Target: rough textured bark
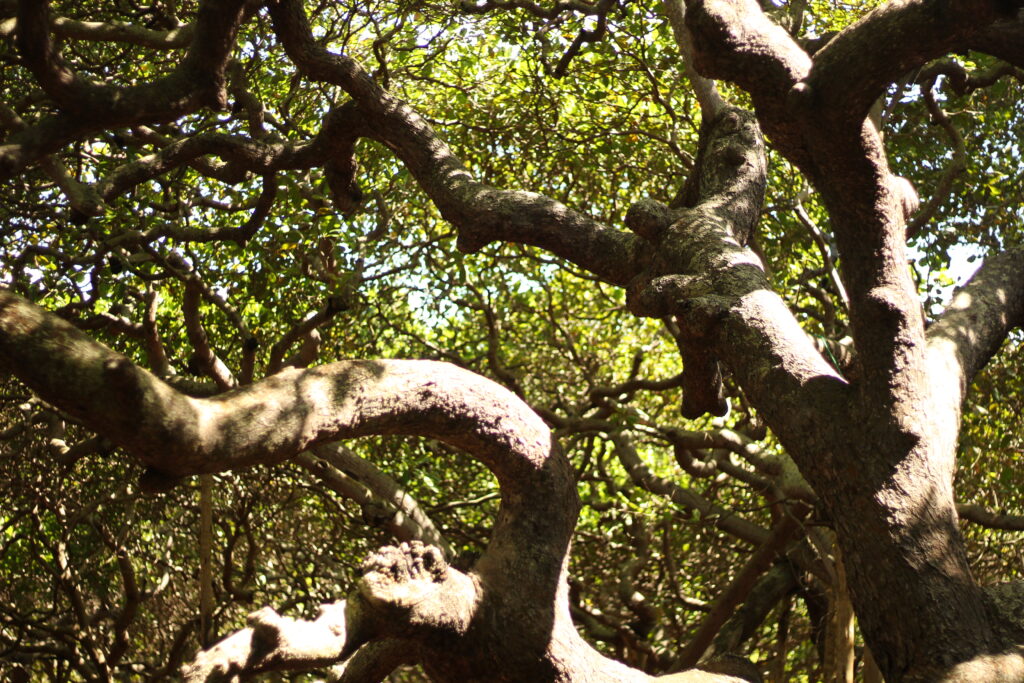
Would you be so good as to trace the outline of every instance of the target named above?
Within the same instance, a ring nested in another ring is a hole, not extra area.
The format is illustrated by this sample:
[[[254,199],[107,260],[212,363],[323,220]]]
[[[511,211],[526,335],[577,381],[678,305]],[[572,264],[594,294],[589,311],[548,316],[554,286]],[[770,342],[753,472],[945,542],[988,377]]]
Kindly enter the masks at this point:
[[[437,681],[646,681],[650,677],[597,654],[576,632],[569,614],[565,562],[578,508],[573,473],[542,420],[510,391],[469,372],[431,361],[347,361],[309,370],[287,369],[261,382],[202,400],[185,396],[121,356],[91,340],[68,323],[0,289],[0,364],[57,406],[101,432],[149,467],[148,478],[166,482],[187,475],[278,462],[318,443],[367,434],[410,434],[437,438],[470,453],[494,471],[502,488],[502,503],[488,549],[468,575],[448,567],[439,549],[416,542],[379,551],[364,562],[361,586],[344,607],[326,608],[316,623],[293,622],[264,609],[250,617],[251,629],[234,635],[201,656],[190,670],[189,680],[229,680],[240,671],[314,667],[347,659],[370,641],[398,638],[414,641],[422,654],[417,658]],[[693,680],[729,680],[697,672]]]
[[[352,188],[354,140],[368,136],[392,150],[459,235],[459,248],[470,253],[494,241],[522,243],[551,251],[625,291],[635,314],[672,319],[680,331],[684,416],[724,413],[722,376],[728,370],[796,462],[838,534],[855,609],[878,665],[889,681],[1023,681],[1020,587],[983,590],[972,578],[957,528],[952,478],[961,403],[971,379],[1024,317],[1024,251],[1011,251],[991,259],[927,331],[906,265],[904,187],[889,171],[882,140],[865,115],[892,80],[936,57],[971,47],[1021,65],[1021,3],[992,0],[901,0],[880,6],[810,55],[753,0],[691,0],[673,11],[676,34],[689,45],[698,74],[732,81],[751,94],[754,113],[723,105],[704,87],[705,119],[694,173],[672,207],[638,197],[620,231],[538,193],[494,188],[475,179],[423,117],[380,85],[350,56],[333,54],[316,43],[299,0],[266,2],[278,40],[304,77],[338,86],[353,99],[325,115],[319,136],[305,146],[214,134],[169,143],[96,183],[96,196],[108,201],[147,180],[187,163],[229,180],[291,168],[326,167],[340,206]],[[542,421],[509,391],[451,366],[427,362],[349,361],[307,370],[288,368],[259,383],[239,386],[222,371],[197,325],[188,330],[207,370],[227,392],[212,398],[188,397],[60,320],[6,291],[0,291],[0,363],[45,399],[117,444],[150,469],[143,482],[155,489],[181,477],[282,461],[337,439],[373,434],[409,434],[439,439],[475,456],[497,475],[503,494],[491,546],[468,574],[449,568],[435,548],[414,544],[384,549],[367,560],[358,592],[308,625],[260,611],[246,630],[199,657],[191,679],[212,680],[254,670],[314,666],[347,659],[349,680],[406,661],[383,644],[398,642],[439,681],[642,681],[649,677],[603,658],[579,639],[569,617],[564,566],[578,505],[570,467]],[[86,81],[58,53],[52,31],[110,31],[50,21],[47,3],[20,0],[17,15],[18,44],[23,62],[60,111],[16,132],[0,148],[0,176],[11,175],[91,131],[173,119],[202,108],[226,106],[225,74],[237,30],[254,5],[240,0],[202,1],[180,66],[159,81],[123,88]],[[820,192],[835,232],[856,350],[848,380],[825,360],[772,287],[750,243],[760,217],[767,173],[762,130]],[[621,456],[634,480],[669,490],[624,449]],[[139,34],[125,40],[183,42],[185,37]],[[684,672],[669,680],[709,680],[710,673]],[[753,540],[763,539],[762,529],[733,525]],[[226,160],[223,166],[201,166],[207,154]],[[186,313],[198,310],[191,289]],[[229,238],[245,242],[249,227]]]
[[[50,35],[51,20],[49,2],[25,0],[18,3],[17,20],[17,44],[24,62],[50,97],[61,107],[61,111],[12,136],[0,146],[0,178],[7,178],[87,132],[154,122],[170,121],[204,107],[221,110],[228,107],[225,72],[242,18],[256,6],[244,0],[207,0],[201,3],[193,27],[186,34],[190,39],[189,47],[177,68],[165,77],[131,86],[120,87],[96,83],[76,73],[62,57]]]
[[[833,442],[823,451],[791,437],[780,415],[768,418],[833,517],[849,570],[851,591],[866,636],[887,679],[898,680],[1019,680],[1024,669],[1019,658],[985,659],[1005,646],[995,643],[980,588],[972,581],[957,530],[951,478],[960,403],[966,380],[980,366],[974,356],[987,359],[1012,325],[1020,324],[1019,282],[1008,282],[1010,267],[978,275],[975,285],[980,295],[970,305],[979,336],[963,335],[953,342],[957,303],[927,340],[913,285],[906,274],[901,215],[878,135],[864,119],[870,104],[899,72],[951,49],[1001,17],[999,3],[900,2],[887,5],[841,33],[811,59],[751,1],[692,2],[688,20],[697,41],[698,64],[706,75],[732,79],[751,92],[759,118],[781,151],[813,180],[829,209],[840,250],[861,379],[848,396],[850,410],[832,412]],[[894,32],[921,40],[885,40],[878,37]],[[992,300],[981,292],[1000,291],[994,310],[984,311]],[[947,383],[952,379],[962,389],[951,398]],[[916,32],[924,25],[936,21],[942,25],[923,33]],[[944,373],[934,366],[949,362]],[[806,425],[820,434],[823,427]]]

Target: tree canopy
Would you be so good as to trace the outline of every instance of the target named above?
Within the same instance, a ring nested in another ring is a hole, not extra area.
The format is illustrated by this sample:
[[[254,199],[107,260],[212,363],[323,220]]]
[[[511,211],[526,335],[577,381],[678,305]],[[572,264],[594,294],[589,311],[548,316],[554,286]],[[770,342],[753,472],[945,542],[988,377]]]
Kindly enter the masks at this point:
[[[357,4],[307,0],[0,0],[0,370],[0,676],[13,681],[227,680],[448,681],[738,681],[1024,681],[1022,334],[1024,319],[1024,7],[1019,0],[556,0],[369,0]]]

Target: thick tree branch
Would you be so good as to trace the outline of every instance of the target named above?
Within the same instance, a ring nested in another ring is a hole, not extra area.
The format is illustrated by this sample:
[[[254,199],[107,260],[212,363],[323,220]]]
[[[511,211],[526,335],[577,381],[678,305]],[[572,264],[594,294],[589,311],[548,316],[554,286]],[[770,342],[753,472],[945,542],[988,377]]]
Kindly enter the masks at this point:
[[[505,390],[466,371],[427,361],[349,361],[306,371],[287,370],[254,386],[208,401],[198,401],[178,394],[148,373],[131,365],[125,358],[88,338],[69,324],[5,290],[0,290],[0,344],[4,366],[57,405],[64,404],[71,413],[113,434],[129,452],[146,454],[142,443],[167,443],[164,454],[143,455],[141,460],[174,475],[221,471],[284,459],[304,450],[293,445],[309,446],[335,431],[340,436],[356,436],[378,430],[393,434],[405,420],[419,415],[423,432],[453,431],[445,437],[457,445],[472,445],[503,477],[512,479],[544,465],[548,457],[541,446],[550,442],[542,423],[524,405],[521,412],[503,416],[531,438],[509,451],[523,454],[518,460],[505,454],[512,430],[478,426],[461,433],[443,425],[445,415],[469,423],[506,398],[523,405]],[[452,395],[461,394],[461,402],[442,402],[430,373],[452,380]],[[109,407],[134,394],[147,399],[131,409],[132,416],[109,416]],[[170,421],[179,423],[178,435],[146,433],[142,438],[131,436],[130,424],[143,430],[170,430]],[[425,391],[422,400],[405,400],[389,393],[408,389]],[[367,402],[361,408],[353,404],[356,396]]]
[[[168,75],[147,83],[122,87],[90,82],[74,72],[58,53],[50,36],[49,3],[21,0],[18,12],[18,45],[26,65],[44,89],[60,105],[61,113],[47,117],[23,131],[9,137],[5,144],[0,146],[0,178],[8,177],[81,135],[98,130],[172,120],[205,106],[218,110],[227,108],[225,68],[234,46],[236,33],[245,16],[248,0],[204,0],[198,9],[191,43],[181,63]]]
[[[531,193],[499,190],[477,183],[439,137],[414,111],[379,87],[351,58],[329,53],[314,43],[302,7],[294,0],[280,0],[270,8],[275,28],[290,57],[309,77],[337,84],[347,90],[365,115],[373,136],[394,149],[447,219],[459,229],[461,249],[472,251],[495,239],[539,246],[570,260],[611,283],[625,285],[640,272],[640,265],[651,258],[647,241],[603,226],[545,197]],[[659,264],[645,270],[642,281],[664,273],[696,272],[717,273],[724,269],[735,273],[752,260],[735,253],[736,241],[745,244],[759,215],[764,179],[764,165],[758,134],[743,117],[732,113],[708,122],[709,139],[720,139],[708,147],[707,158],[695,182],[702,200],[701,216],[716,216],[705,225],[728,223],[722,243],[700,240],[707,235],[699,230],[684,230],[684,220],[670,238],[654,242],[666,248]],[[695,379],[687,393],[688,412],[722,411],[714,378],[718,363],[700,351],[701,342],[688,345],[696,356],[688,364]],[[674,300],[693,300],[694,295],[648,287],[662,316],[675,306]],[[786,312],[781,320],[787,338],[797,331],[796,324]],[[760,282],[745,281],[740,286],[746,294],[766,286],[762,273]],[[753,334],[755,346],[738,346],[736,350],[764,347],[765,338],[760,330]],[[820,361],[823,372],[832,373],[810,344],[797,345]],[[682,306],[700,318],[708,311],[701,303]],[[711,266],[713,252],[725,248],[730,256]],[[758,322],[775,320],[774,315],[758,312]],[[793,366],[787,362],[780,368],[791,379]],[[684,240],[673,239],[682,231],[695,235]],[[731,135],[747,143],[728,144]],[[818,363],[812,360],[808,365],[800,361],[801,371]],[[702,324],[691,320],[698,335]],[[796,347],[788,344],[787,359]],[[706,290],[699,282],[693,289]]]
[[[1011,329],[1024,325],[1024,249],[1014,249],[987,259],[975,275],[955,296],[947,308],[928,330],[928,354],[933,383],[943,388],[937,391],[938,395],[947,397],[945,408],[950,415],[959,416],[960,405],[976,373],[985,366],[1003,343]]]
[[[815,105],[840,126],[858,125],[867,115],[869,109],[893,82],[915,67],[955,50],[965,48],[970,40],[996,21],[1009,19],[1015,11],[1013,2],[994,0],[905,0],[884,4],[843,30],[814,55],[814,65],[805,82]]]
[[[752,114],[730,107],[716,119],[703,124],[702,141],[687,208],[674,212],[649,202],[632,207],[626,222],[655,246],[652,263],[628,288],[628,303],[635,313],[656,317],[673,315],[680,321],[680,344],[684,359],[684,414],[691,416],[705,412],[723,412],[717,362],[723,361],[783,440],[796,446],[810,433],[822,433],[814,407],[842,404],[846,401],[846,383],[821,356],[781,300],[771,290],[759,258],[745,246],[759,219],[766,167],[760,134]],[[811,421],[797,426],[801,414]],[[800,404],[788,404],[790,397],[799,397]]]
[[[296,0],[277,0],[270,8],[275,30],[290,57],[307,77],[341,86],[354,98],[372,131],[370,135],[393,149],[447,220],[459,230],[459,248],[468,252],[476,251],[492,241],[509,241],[538,246],[571,260],[611,283],[625,285],[638,270],[636,263],[643,251],[643,245],[632,235],[608,227],[547,197],[531,192],[498,189],[476,181],[462,163],[424,120],[412,108],[383,89],[351,57],[330,53],[315,43],[301,4]]]
[[[967,42],[970,48],[982,52],[993,55],[1020,68],[1024,68],[1024,16],[1018,11],[1016,18],[1007,18],[995,22],[981,30],[969,38]],[[1013,6],[1008,1],[1007,6]]]
[[[697,42],[699,64],[706,74],[729,77],[751,93],[760,120],[783,154],[804,171],[818,188],[830,213],[841,258],[843,281],[849,296],[853,337],[858,348],[863,406],[891,405],[895,412],[909,405],[908,388],[915,383],[923,364],[923,322],[914,286],[906,270],[903,184],[890,174],[878,133],[864,118],[849,120],[822,102],[807,81],[812,61],[781,28],[771,23],[753,0],[702,0],[686,17]],[[908,2],[884,7],[900,7],[918,4]],[[898,433],[910,424],[893,425]]]

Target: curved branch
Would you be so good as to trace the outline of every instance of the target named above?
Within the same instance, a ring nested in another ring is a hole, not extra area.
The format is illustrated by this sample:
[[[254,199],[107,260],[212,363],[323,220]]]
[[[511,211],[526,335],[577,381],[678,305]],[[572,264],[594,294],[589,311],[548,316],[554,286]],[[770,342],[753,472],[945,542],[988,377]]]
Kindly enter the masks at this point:
[[[436,438],[472,454],[496,473],[504,499],[491,544],[495,572],[519,566],[524,560],[516,551],[523,543],[545,549],[529,559],[527,573],[553,593],[575,521],[578,504],[570,464],[556,449],[545,423],[511,392],[468,371],[432,361],[344,361],[308,370],[287,369],[258,383],[206,399],[186,396],[51,314],[6,291],[0,289],[0,363],[45,398],[124,448],[158,475],[173,477],[281,462],[319,443],[372,434],[406,434]]]
[[[229,162],[235,167],[236,182],[243,180],[247,171],[267,175],[277,170],[310,168],[328,161],[332,154],[351,145],[360,129],[360,117],[352,105],[344,105],[329,112],[324,118],[321,129],[312,141],[302,144],[255,140],[242,136],[218,133],[201,134],[171,142],[158,151],[117,168],[97,185],[97,193],[108,201],[131,188],[180,166],[191,163],[204,156],[213,155]]]
[[[170,74],[147,83],[123,87],[90,82],[75,73],[57,52],[50,35],[49,1],[21,0],[18,11],[18,45],[25,63],[44,89],[60,106],[62,112],[46,118],[9,138],[0,148],[0,178],[8,177],[74,139],[90,131],[172,120],[206,106],[219,111],[227,107],[226,82],[226,66],[235,43],[236,34],[249,9],[248,0],[203,0],[197,12],[191,43],[181,62]]]
[[[971,279],[955,296],[947,308],[928,330],[927,337],[929,360],[933,382],[943,389],[935,391],[938,396],[946,398],[944,409],[949,415],[959,415],[960,405],[976,373],[985,365],[1001,346],[1010,330],[1024,324],[1024,249],[1014,249],[987,259]]]
[[[53,33],[61,37],[78,40],[122,43],[162,50],[187,48],[193,40],[194,24],[187,24],[165,31],[161,31],[125,23],[113,22],[80,21],[62,17],[53,17],[52,24]]]
[[[293,357],[286,360],[285,355],[296,342],[302,341],[303,350],[311,340],[316,340],[318,344],[314,344],[309,347],[318,351],[319,328],[329,323],[340,310],[329,301],[324,307],[314,313],[309,314],[302,320],[291,327],[271,348],[271,354],[267,366],[266,374],[273,374],[281,370],[286,364],[298,367],[305,367],[315,362],[315,357],[307,360],[300,350],[300,358]]]
[[[881,141],[874,127],[865,118],[867,106],[858,118],[851,118],[849,102],[833,102],[818,93],[809,75],[836,37],[811,60],[782,28],[771,23],[753,0],[703,0],[686,16],[707,74],[727,76],[751,93],[759,119],[781,152],[811,178],[827,205],[839,248],[843,282],[848,294],[852,333],[857,348],[862,405],[889,405],[893,412],[915,405],[909,395],[923,361],[923,320],[914,285],[905,267],[905,183],[890,174]],[[886,4],[878,12],[930,4],[927,0]],[[829,85],[834,89],[847,87],[841,78]],[[856,23],[849,31],[859,36]],[[895,433],[904,427],[894,424]]]
[[[208,337],[202,323],[199,307],[202,291],[195,278],[191,278],[185,281],[185,291],[183,299],[182,310],[187,336],[194,350],[194,356],[202,372],[216,383],[220,389],[225,391],[234,388],[238,384],[231,372],[209,344]]]
[[[814,65],[806,81],[816,105],[829,113],[830,118],[857,126],[888,86],[910,70],[950,51],[967,47],[968,41],[995,21],[1009,18],[1012,4],[995,0],[905,0],[904,2],[884,4],[843,30],[814,55]]]
[[[315,43],[301,3],[296,0],[281,0],[269,7],[275,30],[289,56],[307,77],[341,86],[353,97],[371,129],[370,136],[389,146],[403,162],[446,219],[459,230],[458,246],[462,251],[473,252],[496,240],[511,241],[541,247],[571,260],[613,284],[625,285],[638,270],[637,262],[646,249],[632,234],[613,229],[548,197],[531,192],[498,189],[477,181],[425,120],[408,105],[383,89],[349,56],[332,54]]]
[[[72,176],[63,162],[55,156],[45,156],[40,160],[40,164],[45,173],[54,181],[64,194],[73,210],[84,216],[93,216],[103,212],[103,202],[93,187],[80,181]],[[0,125],[14,131],[24,131],[28,126],[14,110],[0,102]]]

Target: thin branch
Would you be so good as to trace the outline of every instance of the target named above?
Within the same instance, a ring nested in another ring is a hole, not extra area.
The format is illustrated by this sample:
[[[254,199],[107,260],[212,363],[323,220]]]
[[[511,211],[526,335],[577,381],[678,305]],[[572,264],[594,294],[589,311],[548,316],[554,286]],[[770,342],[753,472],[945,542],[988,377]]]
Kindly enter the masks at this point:
[[[183,299],[182,312],[188,338],[194,350],[194,357],[200,369],[216,383],[221,390],[226,391],[237,386],[237,382],[227,367],[210,346],[207,335],[202,324],[199,305],[202,294],[202,290],[195,279],[188,279],[186,283]]]
[[[341,444],[325,444],[314,447],[312,451],[314,455],[330,465],[338,472],[350,477],[363,486],[372,494],[373,500],[382,501],[394,510],[394,514],[386,524],[399,541],[418,540],[442,549],[448,558],[455,557],[454,550],[426,512],[412,496],[391,477]],[[308,459],[296,461],[307,469]],[[372,500],[359,501],[365,505]]]
[[[967,170],[967,153],[964,139],[956,127],[936,100],[934,90],[935,78],[922,86],[923,97],[931,116],[932,122],[940,126],[946,134],[951,146],[951,158],[948,164],[928,201],[912,219],[907,227],[907,238],[915,237],[937,212],[942,203],[946,201],[952,192],[955,180]]]
[[[730,585],[715,602],[713,609],[707,616],[694,636],[680,655],[675,668],[688,669],[697,665],[716,636],[740,603],[744,601],[754,588],[759,577],[768,569],[778,556],[784,555],[785,548],[801,528],[801,518],[788,511],[772,529],[770,536],[750,558]]]
[[[999,513],[993,511],[980,505],[970,504],[957,504],[957,512],[960,518],[986,528],[1013,531],[1024,531],[1024,516],[1018,515]]]
[[[664,4],[666,13],[669,19],[675,41],[682,57],[684,71],[693,89],[701,108],[703,117],[709,121],[717,117],[722,111],[726,105],[713,80],[701,76],[696,69],[691,37],[685,23],[685,15],[686,9],[684,0],[666,0]]]
[[[825,235],[809,215],[798,198],[794,205],[794,210],[798,218],[811,235],[822,257],[823,263],[827,273],[842,301],[845,306],[849,307],[849,297],[843,284],[841,277],[832,257],[832,250],[826,240]]]
[[[700,513],[701,517],[715,527],[755,545],[763,545],[771,535],[767,530],[742,518],[737,514],[715,505],[690,489],[681,486],[669,480],[656,476],[642,461],[627,436],[620,434],[613,434],[610,438],[615,447],[615,453],[627,473],[636,485],[654,494],[665,497],[681,507]]]
[[[472,14],[484,14],[496,10],[521,9],[538,18],[547,19],[552,19],[565,12],[572,12],[587,16],[598,15],[604,2],[598,2],[592,3],[585,0],[559,0],[549,7],[544,7],[530,0],[485,0],[481,2],[475,2],[471,0],[461,0],[460,9],[464,12]]]

